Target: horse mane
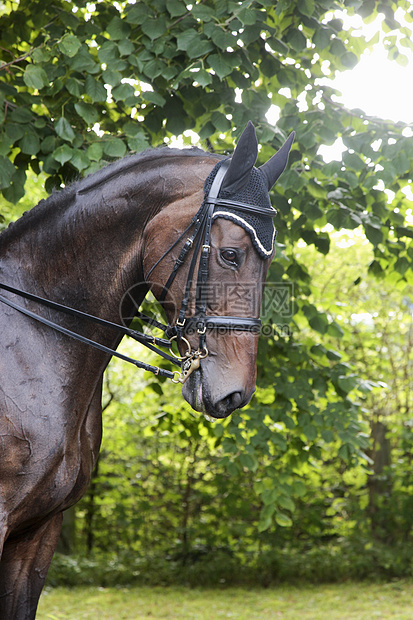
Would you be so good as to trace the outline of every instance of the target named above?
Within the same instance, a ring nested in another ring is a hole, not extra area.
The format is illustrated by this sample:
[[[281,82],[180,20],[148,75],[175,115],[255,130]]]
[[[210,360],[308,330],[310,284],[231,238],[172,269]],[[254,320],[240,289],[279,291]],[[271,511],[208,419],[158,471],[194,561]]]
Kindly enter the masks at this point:
[[[75,199],[76,195],[86,193],[109,181],[116,176],[120,176],[135,167],[150,162],[154,162],[160,159],[179,157],[217,157],[215,153],[210,153],[196,147],[180,149],[167,147],[148,148],[142,152],[127,156],[115,162],[103,165],[101,169],[87,176],[72,183],[64,188],[53,191],[51,195],[23,214],[16,222],[12,222],[0,235],[0,242],[6,242],[9,235],[19,233],[20,227],[29,225],[34,220],[45,219],[50,212],[62,211]]]

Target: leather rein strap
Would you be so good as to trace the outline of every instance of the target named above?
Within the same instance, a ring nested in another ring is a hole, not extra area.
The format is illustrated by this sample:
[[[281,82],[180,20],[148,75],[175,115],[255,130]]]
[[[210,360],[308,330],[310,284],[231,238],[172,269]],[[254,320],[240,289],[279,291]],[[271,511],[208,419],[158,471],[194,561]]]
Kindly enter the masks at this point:
[[[155,337],[123,327],[123,326],[51,301],[10,286],[0,283],[0,288],[24,298],[72,316],[98,324],[112,329],[123,335],[129,336],[147,347],[161,356],[179,366],[182,365],[176,361],[180,358],[170,356],[154,345],[170,348],[171,344],[170,340]],[[0,295],[0,301],[23,314],[72,338],[118,358],[133,364],[137,367],[167,378],[174,379],[177,371],[174,372],[144,363],[124,355],[93,340],[87,338],[29,310]],[[145,317],[141,314],[140,319],[148,318],[151,322],[151,317]],[[168,326],[162,326],[165,331]],[[162,325],[158,322],[157,327]]]
[[[190,224],[166,252],[160,257],[147,274],[145,279],[148,283],[150,275],[157,266],[188,233],[193,228],[192,234],[184,244],[161,294],[159,301],[163,303],[179,269],[183,264],[193,246],[194,250],[188,272],[187,280],[179,314],[175,326],[165,325],[139,312],[136,317],[163,331],[167,338],[157,338],[60,304],[0,282],[0,289],[74,317],[94,323],[131,337],[165,359],[181,368],[182,372],[169,370],[148,364],[127,356],[45,318],[1,295],[0,301],[23,314],[65,335],[132,364],[139,368],[170,379],[174,382],[185,382],[193,370],[199,368],[200,360],[208,355],[206,343],[206,329],[235,330],[253,332],[259,332],[261,325],[260,319],[249,317],[217,316],[206,315],[207,303],[207,285],[209,269],[210,242],[213,214],[216,206],[224,206],[239,210],[274,217],[275,211],[238,202],[219,198],[219,193],[231,160],[226,159],[218,170],[208,195]],[[187,317],[190,294],[193,283],[198,256],[200,255],[196,285],[195,316]],[[196,329],[199,336],[199,350],[193,351],[185,335]],[[183,357],[175,355],[172,350],[173,340],[184,343],[187,349]],[[158,347],[170,349],[169,354]]]

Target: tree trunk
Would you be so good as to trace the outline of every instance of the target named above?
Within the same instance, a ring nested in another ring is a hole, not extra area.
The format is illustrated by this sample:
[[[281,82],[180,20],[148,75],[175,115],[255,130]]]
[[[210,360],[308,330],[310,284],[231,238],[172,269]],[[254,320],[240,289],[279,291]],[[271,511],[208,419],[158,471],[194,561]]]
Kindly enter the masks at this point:
[[[59,553],[69,555],[74,552],[75,544],[76,516],[75,506],[72,506],[63,513],[62,527],[60,536],[56,550]]]
[[[387,425],[380,421],[372,422],[371,429],[371,434],[373,441],[373,447],[370,453],[373,463],[373,474],[368,478],[369,501],[368,510],[371,522],[371,532],[375,538],[387,540],[392,536],[392,527],[385,515],[388,502],[392,492],[392,482],[389,476],[386,475],[386,469],[391,465],[391,443],[386,435],[388,431]]]

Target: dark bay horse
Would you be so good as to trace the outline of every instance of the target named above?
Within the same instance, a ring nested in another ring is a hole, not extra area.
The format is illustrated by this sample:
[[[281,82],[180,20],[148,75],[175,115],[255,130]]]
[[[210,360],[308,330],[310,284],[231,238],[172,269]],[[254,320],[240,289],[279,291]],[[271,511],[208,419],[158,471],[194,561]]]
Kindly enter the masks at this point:
[[[193,408],[221,419],[249,402],[255,388],[258,330],[245,328],[245,323],[256,327],[267,269],[273,255],[274,234],[268,192],[286,166],[292,138],[260,169],[253,168],[258,153],[254,127],[250,123],[242,134],[231,161],[199,150],[156,149],[121,160],[47,198],[0,235],[0,292],[4,298],[108,348],[99,350],[37,321],[5,303],[0,304],[0,620],[28,620],[35,617],[38,600],[60,532],[63,511],[78,501],[87,487],[100,448],[102,375],[122,336],[100,324],[84,321],[10,292],[6,287],[13,287],[119,324],[119,308],[126,291],[133,289],[137,307],[142,302],[151,282],[154,295],[162,298],[169,323],[175,327],[180,351],[191,368],[182,393]],[[193,332],[183,330],[186,315],[189,323],[195,317],[197,325]],[[178,270],[176,265],[186,243],[188,258]],[[190,227],[199,228],[198,243]],[[202,217],[196,215],[203,204]],[[191,278],[198,268],[200,275]]]

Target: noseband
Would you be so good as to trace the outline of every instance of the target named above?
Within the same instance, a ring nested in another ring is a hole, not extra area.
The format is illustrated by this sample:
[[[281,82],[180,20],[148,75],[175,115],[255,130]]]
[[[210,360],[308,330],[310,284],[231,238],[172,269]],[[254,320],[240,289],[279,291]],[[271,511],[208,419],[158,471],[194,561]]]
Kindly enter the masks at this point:
[[[193,247],[193,253],[189,267],[185,289],[179,313],[175,325],[165,325],[139,312],[136,313],[136,317],[163,331],[167,338],[158,338],[122,326],[40,297],[5,284],[0,283],[0,289],[4,290],[57,311],[110,328],[120,333],[131,337],[169,361],[180,367],[182,372],[172,371],[147,364],[124,355],[93,340],[87,338],[37,314],[1,295],[0,301],[35,320],[79,341],[94,347],[155,374],[169,378],[174,382],[184,383],[193,371],[199,368],[200,360],[208,356],[207,341],[207,330],[241,331],[259,333],[261,326],[260,318],[248,317],[207,315],[207,285],[208,281],[211,231],[214,212],[218,206],[269,217],[277,215],[275,210],[226,199],[220,198],[219,193],[231,160],[227,158],[219,167],[208,194],[197,213],[189,225],[179,237],[157,261],[147,274],[145,280],[149,282],[150,275],[163,259],[189,234],[183,246],[158,301],[163,303],[180,268]],[[195,312],[194,316],[187,316],[191,289],[193,285],[196,266],[199,257],[199,262],[196,285]],[[184,344],[187,350],[182,357],[175,355],[172,350],[173,341]],[[198,349],[194,351],[186,337],[196,331],[199,337]],[[169,348],[171,354],[162,351],[159,347]]]

